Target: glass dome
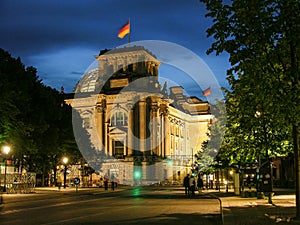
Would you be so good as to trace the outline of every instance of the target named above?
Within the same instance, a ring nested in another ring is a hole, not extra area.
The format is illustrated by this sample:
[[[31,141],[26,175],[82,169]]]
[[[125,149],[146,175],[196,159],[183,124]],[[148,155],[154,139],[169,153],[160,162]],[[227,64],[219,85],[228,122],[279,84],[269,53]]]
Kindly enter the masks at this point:
[[[96,82],[99,76],[99,71],[98,67],[87,72],[79,82],[76,86],[74,91],[76,92],[74,93],[81,93],[94,92],[96,88]]]

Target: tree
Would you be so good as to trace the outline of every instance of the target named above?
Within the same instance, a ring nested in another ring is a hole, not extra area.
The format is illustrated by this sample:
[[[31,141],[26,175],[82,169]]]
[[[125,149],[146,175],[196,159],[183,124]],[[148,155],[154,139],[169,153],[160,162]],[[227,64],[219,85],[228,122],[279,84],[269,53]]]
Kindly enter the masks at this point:
[[[300,174],[299,141],[300,104],[300,93],[299,89],[300,75],[299,68],[300,46],[300,4],[298,0],[269,0],[263,1],[255,0],[251,1],[245,0],[236,0],[226,4],[221,0],[199,0],[205,4],[208,11],[207,17],[213,18],[213,24],[207,31],[208,36],[212,36],[215,40],[208,52],[209,53],[215,51],[217,55],[224,51],[230,54],[230,61],[232,66],[228,73],[229,82],[234,86],[241,81],[241,86],[245,87],[244,96],[248,97],[251,94],[255,94],[256,103],[260,103],[264,105],[257,105],[259,109],[252,107],[252,113],[258,111],[263,110],[263,115],[273,116],[267,122],[272,126],[276,120],[279,126],[289,126],[290,133],[293,138],[293,149],[295,157],[296,173],[296,217],[300,219]],[[243,76],[247,76],[249,83],[240,80]],[[251,93],[246,93],[247,88]],[[264,90],[259,93],[258,90]]]
[[[219,155],[222,159],[226,159],[230,165],[231,164],[243,166],[246,164],[261,164],[260,162],[268,161],[269,158],[281,156],[287,156],[292,150],[291,146],[292,140],[290,135],[291,131],[290,126],[286,126],[282,121],[276,119],[274,115],[260,109],[260,111],[256,111],[260,105],[259,98],[248,89],[246,85],[240,85],[241,81],[245,81],[246,75],[245,75],[239,79],[238,85],[232,85],[232,91],[226,91],[226,101],[227,123],[225,135]]]
[[[42,174],[43,180],[49,172],[52,167],[55,171],[58,161],[62,155],[66,154],[71,158],[78,160],[80,153],[77,147],[73,133],[72,126],[72,110],[70,106],[63,104],[63,95],[54,89],[44,85],[37,75],[37,70],[33,67],[25,67],[22,63],[20,58],[15,59],[7,52],[0,48],[0,101],[1,105],[0,112],[0,145],[5,143],[13,145],[13,160],[21,172],[24,167],[28,171]]]
[[[215,163],[216,163],[216,157],[222,145],[224,133],[225,133],[226,125],[226,111],[225,107],[224,100],[216,100],[216,104],[211,106],[211,111],[212,111],[214,115],[214,119],[212,120],[212,124],[210,125],[208,135],[209,139],[203,142],[201,151],[197,152],[197,160],[200,170],[201,171],[205,173],[210,173],[213,171]]]

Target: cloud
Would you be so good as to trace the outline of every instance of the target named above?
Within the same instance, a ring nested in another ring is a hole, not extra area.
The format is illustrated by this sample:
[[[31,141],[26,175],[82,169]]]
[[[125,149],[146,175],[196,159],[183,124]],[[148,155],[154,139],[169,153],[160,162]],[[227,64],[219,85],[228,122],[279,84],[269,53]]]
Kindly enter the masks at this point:
[[[77,81],[73,81],[77,74],[72,73],[76,71],[85,71],[89,63],[101,49],[117,47],[127,42],[127,38],[121,39],[116,38],[118,30],[130,17],[131,21],[131,41],[146,40],[162,40],[176,43],[182,45],[203,56],[210,43],[206,38],[205,30],[210,22],[204,18],[204,6],[197,1],[176,0],[172,1],[166,0],[143,1],[137,0],[88,0],[84,1],[80,0],[65,1],[57,0],[45,0],[41,1],[31,0],[22,1],[16,0],[2,0],[0,4],[1,23],[0,28],[1,33],[0,38],[1,47],[8,51],[15,57],[20,56],[25,64],[37,67],[40,76],[47,84],[59,89],[64,81],[66,86],[76,85]]]
[[[82,72],[72,71],[71,73],[72,75],[76,75],[76,76],[84,74],[84,72]]]

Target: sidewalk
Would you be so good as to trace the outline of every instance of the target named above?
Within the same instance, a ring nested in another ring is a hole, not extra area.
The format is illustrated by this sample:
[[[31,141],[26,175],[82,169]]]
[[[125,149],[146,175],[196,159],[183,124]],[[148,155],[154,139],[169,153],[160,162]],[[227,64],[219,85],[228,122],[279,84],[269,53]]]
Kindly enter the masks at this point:
[[[105,193],[122,191],[128,188],[127,186],[120,185],[112,190],[109,186],[108,190],[105,190],[104,187],[79,187],[77,191],[75,187],[67,187],[65,188],[61,187],[60,189],[57,187],[35,187],[33,191],[29,193],[6,193],[0,192],[0,205],[4,202],[3,198],[8,199],[13,199],[15,195],[16,196],[30,197],[32,195],[47,194],[51,193],[60,194],[71,194],[69,195],[76,194],[98,194]]]
[[[232,191],[227,193],[223,191],[219,192],[214,190],[207,190],[203,191],[203,194],[208,194],[216,197],[221,200],[221,205],[223,217],[223,221],[224,225],[262,225],[285,224],[300,224],[300,221],[294,221],[292,218],[296,215],[295,202],[295,194],[292,194],[294,190],[286,189],[278,189],[274,190],[275,194],[272,199],[273,204],[268,204],[268,199],[257,199],[256,197],[248,198],[243,198],[239,196],[235,196]]]
[[[107,192],[122,191],[129,187],[121,185],[120,185],[117,186],[119,187],[115,187],[113,191],[110,186],[106,191],[104,188],[105,187],[78,187],[77,192],[80,193],[94,193]],[[57,193],[76,193],[76,188],[74,187],[68,187],[64,188],[62,186],[60,189],[57,187],[37,187],[34,189],[34,193],[56,192]]]

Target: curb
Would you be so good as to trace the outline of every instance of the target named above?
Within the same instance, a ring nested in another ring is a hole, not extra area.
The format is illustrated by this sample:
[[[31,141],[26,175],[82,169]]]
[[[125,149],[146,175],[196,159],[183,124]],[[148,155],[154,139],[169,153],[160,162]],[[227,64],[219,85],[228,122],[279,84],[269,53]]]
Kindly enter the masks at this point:
[[[224,218],[223,207],[222,203],[221,198],[220,198],[214,194],[206,194],[216,199],[218,199],[218,200],[220,204],[220,211],[222,223],[224,225]]]

